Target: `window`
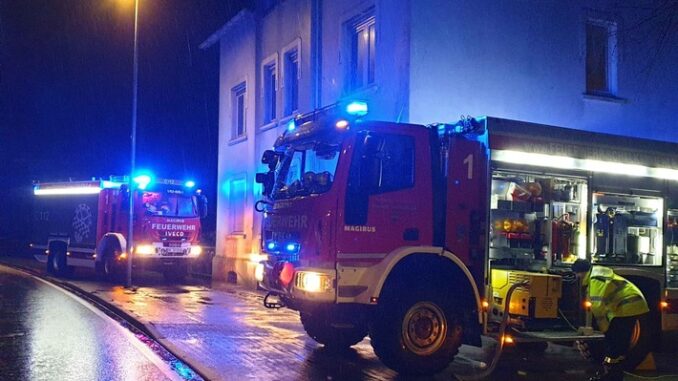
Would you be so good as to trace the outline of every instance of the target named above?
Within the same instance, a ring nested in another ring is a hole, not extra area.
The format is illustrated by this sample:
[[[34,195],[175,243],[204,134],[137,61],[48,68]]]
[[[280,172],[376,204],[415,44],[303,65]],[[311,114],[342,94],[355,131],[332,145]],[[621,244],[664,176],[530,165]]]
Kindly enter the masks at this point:
[[[617,53],[616,26],[613,22],[589,20],[586,25],[586,91],[588,94],[601,95],[614,95],[616,92],[616,77]]]
[[[298,50],[296,48],[285,53],[284,58],[284,96],[285,102],[284,115],[291,115],[298,110],[298,91],[299,69]]]
[[[350,23],[350,89],[358,89],[374,83],[375,77],[375,43],[376,39],[375,32],[375,19],[373,15],[368,17],[362,17],[356,22]]]
[[[392,191],[411,187],[414,183],[414,142],[413,137],[396,135],[384,135],[381,142],[377,155],[381,160],[382,164],[381,173],[381,178],[379,184],[379,190],[382,192]]]
[[[274,62],[263,65],[263,114],[263,123],[266,124],[273,122],[276,118],[277,80],[277,66],[274,60]]]
[[[414,139],[407,135],[363,133],[358,136],[356,153],[352,161],[349,188],[357,192],[366,191],[372,194],[389,192],[412,187],[414,183]]]
[[[246,108],[246,84],[244,82],[234,87],[231,91],[232,97],[233,123],[231,139],[235,139],[246,136],[246,116],[245,112]]]
[[[276,184],[276,190],[273,197],[278,199],[324,193],[330,190],[336,170],[338,162],[340,150],[340,146],[332,144],[322,143],[319,142],[313,146],[290,148],[285,154],[283,158],[279,173],[280,179]]]
[[[345,225],[365,225],[367,221],[369,205],[369,196],[414,187],[414,140],[412,136],[366,132],[361,132],[357,136],[349,173],[346,196],[346,206],[344,219]]]
[[[244,178],[238,178],[240,179],[235,179],[230,182],[229,196],[230,216],[229,224],[231,233],[238,234],[244,233],[244,214],[245,206],[246,182]]]
[[[174,194],[159,192],[144,192],[142,196],[142,202],[148,215],[160,216],[193,217],[197,216],[197,211],[195,207],[193,197],[189,195]]]

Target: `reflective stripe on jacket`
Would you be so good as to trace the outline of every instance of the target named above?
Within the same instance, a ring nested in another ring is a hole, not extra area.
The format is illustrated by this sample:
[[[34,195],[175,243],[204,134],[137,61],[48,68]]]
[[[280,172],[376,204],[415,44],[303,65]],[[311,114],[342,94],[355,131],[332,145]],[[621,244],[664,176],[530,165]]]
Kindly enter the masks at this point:
[[[588,276],[584,281],[584,285],[588,284],[588,297],[592,304],[591,309],[601,331],[606,332],[612,319],[616,317],[622,317],[637,316],[649,312],[649,309],[642,293],[635,285],[624,278],[615,274],[613,270],[609,268],[601,266],[593,266]]]

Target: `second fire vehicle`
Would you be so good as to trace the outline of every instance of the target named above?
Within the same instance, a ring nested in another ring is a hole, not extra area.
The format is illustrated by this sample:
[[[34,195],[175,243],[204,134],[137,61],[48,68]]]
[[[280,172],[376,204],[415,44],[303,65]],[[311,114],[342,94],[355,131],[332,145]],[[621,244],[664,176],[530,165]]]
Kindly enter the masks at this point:
[[[77,267],[94,268],[110,279],[120,280],[125,272],[129,256],[127,248],[130,197],[134,197],[133,226],[133,264],[137,266],[162,272],[168,280],[182,279],[187,273],[189,261],[194,260],[203,252],[199,243],[202,217],[206,215],[206,201],[204,196],[194,189],[194,181],[185,182],[173,180],[153,179],[149,176],[142,175],[135,178],[135,187],[130,191],[127,178],[73,182],[37,183],[34,189],[35,198],[32,247],[39,250],[39,256],[46,260],[48,272],[63,276]]]

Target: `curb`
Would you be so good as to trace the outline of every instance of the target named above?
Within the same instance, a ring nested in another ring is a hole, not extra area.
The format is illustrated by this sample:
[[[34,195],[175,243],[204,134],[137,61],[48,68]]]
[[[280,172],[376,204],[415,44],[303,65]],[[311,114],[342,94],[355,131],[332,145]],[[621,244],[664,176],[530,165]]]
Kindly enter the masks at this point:
[[[63,288],[71,292],[89,302],[109,316],[120,319],[129,325],[133,334],[135,329],[154,341],[169,353],[177,359],[191,367],[194,372],[204,380],[209,380],[219,378],[210,371],[192,361],[189,361],[185,355],[179,354],[180,351],[170,342],[165,339],[150,323],[145,324],[137,318],[133,316],[121,308],[66,281],[47,276],[34,269],[19,265],[0,262],[0,264],[12,268],[22,271]]]

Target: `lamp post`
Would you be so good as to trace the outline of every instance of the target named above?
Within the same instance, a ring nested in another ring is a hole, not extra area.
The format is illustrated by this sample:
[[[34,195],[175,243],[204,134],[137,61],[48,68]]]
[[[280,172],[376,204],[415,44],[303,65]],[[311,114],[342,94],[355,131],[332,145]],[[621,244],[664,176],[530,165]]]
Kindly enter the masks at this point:
[[[126,287],[132,287],[132,263],[134,255],[133,250],[133,234],[134,228],[133,224],[134,218],[134,180],[133,180],[136,164],[136,140],[137,118],[138,88],[138,20],[139,0],[135,0],[134,9],[134,32],[133,55],[133,81],[131,135],[131,166],[128,185],[130,194],[129,201],[129,220],[128,227],[127,252]]]

